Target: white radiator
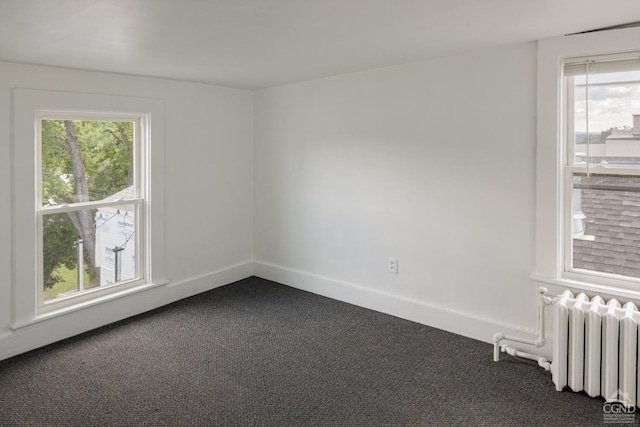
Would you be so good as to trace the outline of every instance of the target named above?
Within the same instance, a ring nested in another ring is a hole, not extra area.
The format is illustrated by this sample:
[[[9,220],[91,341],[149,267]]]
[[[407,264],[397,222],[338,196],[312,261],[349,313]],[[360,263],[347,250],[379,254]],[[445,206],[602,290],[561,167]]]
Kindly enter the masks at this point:
[[[601,396],[608,401],[617,400],[640,406],[638,387],[640,380],[638,341],[640,313],[634,303],[628,302],[622,308],[618,300],[612,299],[605,303],[599,295],[590,300],[583,292],[575,297],[570,291],[566,291],[555,299],[553,306],[553,357],[551,365],[552,378],[557,390],[562,390],[566,385],[576,392],[584,390],[590,397]]]

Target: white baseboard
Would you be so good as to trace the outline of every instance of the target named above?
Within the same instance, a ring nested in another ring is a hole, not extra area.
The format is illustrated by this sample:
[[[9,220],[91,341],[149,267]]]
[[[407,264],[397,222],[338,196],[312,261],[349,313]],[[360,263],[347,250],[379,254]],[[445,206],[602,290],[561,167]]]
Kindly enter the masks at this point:
[[[13,332],[0,333],[0,360],[8,358],[157,308],[188,297],[253,276],[273,281],[302,290],[419,323],[478,340],[491,343],[494,333],[499,332],[525,337],[535,335],[535,331],[475,315],[433,305],[426,302],[414,300],[348,283],[308,273],[261,262],[248,262],[243,263],[206,274],[150,289],[133,295],[23,327]],[[545,355],[551,351],[545,348],[535,352]]]
[[[504,332],[508,334],[522,336],[535,335],[536,331],[502,323],[495,320],[482,317],[475,315],[433,305],[426,302],[414,300],[348,283],[308,273],[261,262],[255,262],[254,276],[269,280],[302,290],[405,319],[492,344],[495,332]],[[547,351],[538,350],[542,354]]]
[[[110,301],[20,328],[11,333],[0,334],[0,360],[4,359],[101,327],[160,307],[185,298],[253,276],[254,263],[249,261],[203,275],[157,287],[122,298]]]

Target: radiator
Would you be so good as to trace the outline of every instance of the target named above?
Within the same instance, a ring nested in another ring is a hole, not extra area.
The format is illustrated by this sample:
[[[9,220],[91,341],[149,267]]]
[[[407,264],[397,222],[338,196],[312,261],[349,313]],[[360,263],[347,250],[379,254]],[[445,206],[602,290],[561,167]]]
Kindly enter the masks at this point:
[[[629,302],[622,306],[615,298],[605,302],[599,295],[590,299],[583,293],[574,296],[570,291],[566,291],[555,299],[553,306],[553,357],[551,365],[552,379],[558,392],[567,386],[576,392],[583,391],[592,397],[603,396],[607,401],[616,400],[632,405],[640,406],[638,388],[640,381],[640,353],[638,352],[640,313],[635,305]]]

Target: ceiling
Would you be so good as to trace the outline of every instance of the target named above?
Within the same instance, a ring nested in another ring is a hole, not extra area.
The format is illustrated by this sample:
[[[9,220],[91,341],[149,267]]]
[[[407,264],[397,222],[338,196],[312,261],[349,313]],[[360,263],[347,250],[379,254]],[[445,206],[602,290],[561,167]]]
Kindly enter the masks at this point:
[[[524,42],[576,32],[640,21],[640,0],[292,0],[0,0],[0,60],[176,79],[247,89],[256,89],[379,67],[418,61],[457,52],[503,44]]]

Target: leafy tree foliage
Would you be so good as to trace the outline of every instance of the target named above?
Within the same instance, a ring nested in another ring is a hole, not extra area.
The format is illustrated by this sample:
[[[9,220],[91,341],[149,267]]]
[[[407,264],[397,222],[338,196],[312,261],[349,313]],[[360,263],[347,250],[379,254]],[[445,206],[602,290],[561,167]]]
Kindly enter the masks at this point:
[[[101,200],[133,184],[133,124],[129,122],[74,120],[42,120],[42,201],[44,206]],[[57,266],[62,264],[71,269],[76,268],[77,253],[74,244],[79,238],[84,241],[85,252],[84,261],[90,268],[89,272],[93,283],[99,283],[95,259],[95,210],[85,209],[62,214],[46,215],[43,219],[43,259],[44,287],[50,287],[62,279],[54,273]]]
[[[63,279],[54,272],[59,265],[64,265],[70,269],[76,268],[77,256],[74,247],[78,235],[69,218],[66,214],[55,214],[46,216],[43,220],[43,242],[45,243],[43,249],[43,270],[44,284],[45,288],[51,287]]]

